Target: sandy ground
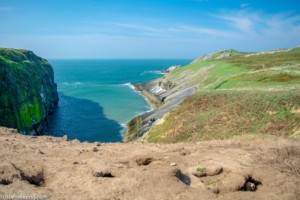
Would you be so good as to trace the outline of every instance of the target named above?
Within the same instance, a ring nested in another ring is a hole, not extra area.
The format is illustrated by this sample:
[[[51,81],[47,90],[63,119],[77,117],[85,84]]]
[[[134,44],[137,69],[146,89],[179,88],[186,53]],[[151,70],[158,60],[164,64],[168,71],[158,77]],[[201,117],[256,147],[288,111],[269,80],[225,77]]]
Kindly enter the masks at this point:
[[[66,138],[57,138],[45,136],[39,137],[24,136],[19,134],[14,130],[0,127],[0,199],[27,197],[46,199],[148,199],[152,200],[179,199],[206,199],[254,199],[277,200],[281,199],[294,200],[300,199],[300,141],[284,139],[270,136],[241,137],[225,141],[210,141],[194,143],[176,144],[154,144],[132,143],[126,144],[116,143],[112,144],[106,143],[81,143],[75,140],[66,142]]]

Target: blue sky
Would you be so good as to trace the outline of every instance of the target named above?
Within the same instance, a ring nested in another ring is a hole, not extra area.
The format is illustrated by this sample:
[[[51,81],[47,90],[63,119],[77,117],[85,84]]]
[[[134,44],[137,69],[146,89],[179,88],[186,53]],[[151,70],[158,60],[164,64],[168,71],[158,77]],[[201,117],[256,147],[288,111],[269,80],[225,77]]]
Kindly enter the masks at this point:
[[[30,49],[41,56],[49,59],[54,58],[194,58],[200,55],[226,49],[235,49],[243,51],[262,51],[280,48],[294,47],[300,45],[300,0],[190,0],[75,0],[0,0],[0,46],[17,48]]]

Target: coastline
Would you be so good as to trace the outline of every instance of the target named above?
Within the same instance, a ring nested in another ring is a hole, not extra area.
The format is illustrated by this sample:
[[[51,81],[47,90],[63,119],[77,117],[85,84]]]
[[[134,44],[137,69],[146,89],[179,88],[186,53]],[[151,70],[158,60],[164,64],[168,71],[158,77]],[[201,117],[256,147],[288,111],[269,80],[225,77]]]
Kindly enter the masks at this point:
[[[157,100],[153,100],[157,98],[158,97],[155,97],[152,93],[147,91],[142,85],[143,84],[134,83],[130,83],[130,84],[134,90],[140,94],[146,101],[151,108],[150,112],[151,111],[154,110],[158,108],[159,104]]]
[[[196,88],[195,85],[189,86],[183,85],[184,81],[183,79],[183,83],[179,82],[175,84],[165,75],[161,78],[156,79],[148,82],[142,83],[130,83],[140,95],[142,95],[153,110],[139,115],[127,122],[127,127],[126,132],[123,138],[123,142],[129,142],[136,141],[146,136],[149,131],[156,122],[160,119],[167,113],[174,109],[186,98],[194,93]]]

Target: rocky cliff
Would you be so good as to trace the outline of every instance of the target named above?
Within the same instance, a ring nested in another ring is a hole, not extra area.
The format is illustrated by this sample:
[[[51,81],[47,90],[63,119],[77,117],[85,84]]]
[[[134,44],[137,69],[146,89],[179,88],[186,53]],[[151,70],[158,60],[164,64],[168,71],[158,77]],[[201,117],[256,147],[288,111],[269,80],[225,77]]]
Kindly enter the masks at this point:
[[[52,67],[46,60],[35,55],[32,51],[0,48],[0,125],[13,128],[17,128],[20,132],[28,134],[34,133],[38,134],[42,133],[46,123],[48,115],[52,113],[58,102],[57,86],[54,81],[54,75]]]

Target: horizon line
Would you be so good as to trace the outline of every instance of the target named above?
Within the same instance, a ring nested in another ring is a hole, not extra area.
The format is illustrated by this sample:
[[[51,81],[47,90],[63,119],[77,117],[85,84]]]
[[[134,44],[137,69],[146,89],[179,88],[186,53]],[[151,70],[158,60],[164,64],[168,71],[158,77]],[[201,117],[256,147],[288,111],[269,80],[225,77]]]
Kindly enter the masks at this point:
[[[44,58],[47,60],[192,60],[196,58],[194,58]]]

